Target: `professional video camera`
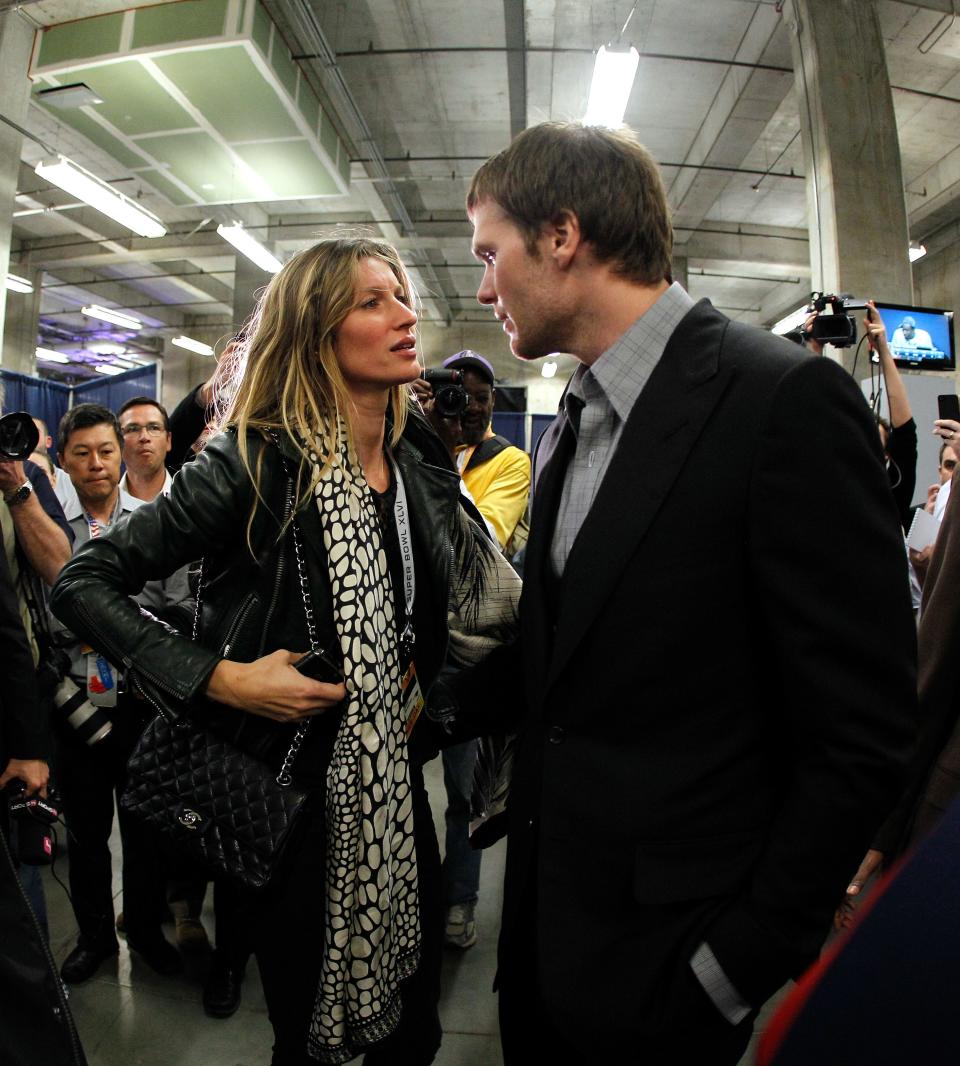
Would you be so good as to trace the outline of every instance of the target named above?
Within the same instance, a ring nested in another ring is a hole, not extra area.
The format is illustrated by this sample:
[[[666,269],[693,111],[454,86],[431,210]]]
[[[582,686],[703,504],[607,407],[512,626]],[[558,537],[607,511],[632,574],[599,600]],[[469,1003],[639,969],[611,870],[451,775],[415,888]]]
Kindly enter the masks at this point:
[[[864,300],[856,300],[847,294],[829,295],[819,292],[812,292],[808,311],[818,313],[805,335],[822,345],[830,344],[837,348],[849,347],[855,343],[857,338],[857,327],[855,318],[848,312],[866,309],[867,305]],[[832,313],[828,314],[822,313],[829,307]]]
[[[22,461],[31,455],[39,443],[39,432],[30,415],[24,412],[14,412],[0,417],[0,460],[9,461]]]
[[[458,369],[429,369],[424,371],[423,378],[432,387],[434,396],[434,409],[442,418],[453,419],[461,417],[466,411],[469,405],[469,397],[463,385],[463,372]]]

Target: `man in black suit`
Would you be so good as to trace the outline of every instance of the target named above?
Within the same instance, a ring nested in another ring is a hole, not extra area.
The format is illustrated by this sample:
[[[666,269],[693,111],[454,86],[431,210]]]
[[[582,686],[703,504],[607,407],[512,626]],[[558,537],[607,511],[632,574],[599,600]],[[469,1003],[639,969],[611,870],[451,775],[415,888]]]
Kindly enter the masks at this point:
[[[477,299],[492,308],[521,360],[569,352],[581,361],[539,450],[518,644],[502,649],[459,684],[453,731],[462,735],[499,725],[519,733],[513,778],[499,974],[501,1027],[506,1063],[603,1061],[722,1066],[741,1057],[759,1005],[816,956],[848,879],[896,792],[914,732],[915,643],[902,541],[872,417],[854,383],[833,361],[806,357],[781,339],[732,321],[670,282],[672,235],[660,173],[649,155],[628,132],[552,124],[529,128],[476,173],[467,204],[484,273]]]

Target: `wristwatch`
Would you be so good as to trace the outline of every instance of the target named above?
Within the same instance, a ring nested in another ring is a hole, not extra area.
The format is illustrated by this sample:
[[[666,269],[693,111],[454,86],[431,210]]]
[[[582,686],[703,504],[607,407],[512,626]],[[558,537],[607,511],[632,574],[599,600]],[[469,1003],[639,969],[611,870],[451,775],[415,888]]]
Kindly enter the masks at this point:
[[[26,501],[33,491],[33,485],[29,480],[25,480],[18,488],[11,492],[3,495],[4,502],[10,507],[16,506]]]

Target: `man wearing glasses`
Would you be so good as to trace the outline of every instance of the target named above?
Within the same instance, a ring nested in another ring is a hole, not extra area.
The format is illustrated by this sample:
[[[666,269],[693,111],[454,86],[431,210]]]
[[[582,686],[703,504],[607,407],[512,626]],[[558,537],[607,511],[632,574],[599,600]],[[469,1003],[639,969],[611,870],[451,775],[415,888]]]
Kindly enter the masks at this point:
[[[167,410],[157,401],[143,395],[129,400],[120,408],[118,415],[123,439],[122,456],[126,470],[119,484],[120,493],[132,497],[128,505],[131,510],[142,502],[150,502],[158,496],[169,492],[172,479],[165,465],[172,443]]]
[[[70,839],[70,891],[79,933],[77,945],[65,959],[60,973],[64,981],[74,985],[92,978],[102,963],[117,953],[109,840],[114,819],[114,799],[123,791],[128,757],[149,718],[150,705],[126,692],[116,668],[98,649],[87,647],[63,630],[58,641],[70,658],[70,676],[77,691],[109,721],[109,730],[90,737],[80,733],[66,710],[55,719],[58,777]],[[126,452],[125,437],[144,436],[162,443],[162,434],[136,432],[125,435],[114,413],[100,404],[84,403],[71,408],[61,419],[58,434],[58,459],[77,491],[77,501],[65,514],[74,537],[74,553],[144,501],[120,490],[121,454]],[[119,818],[123,857],[123,903],[128,944],[154,971],[168,976],[182,969],[182,958],[161,932],[165,880],[156,846],[121,808]],[[141,606],[171,623],[189,624],[188,581],[185,567],[164,580],[149,581],[134,598]],[[153,422],[159,411],[151,400],[151,417],[143,422]],[[141,492],[147,482],[134,480],[134,490]],[[124,423],[131,426],[136,420],[124,411]]]

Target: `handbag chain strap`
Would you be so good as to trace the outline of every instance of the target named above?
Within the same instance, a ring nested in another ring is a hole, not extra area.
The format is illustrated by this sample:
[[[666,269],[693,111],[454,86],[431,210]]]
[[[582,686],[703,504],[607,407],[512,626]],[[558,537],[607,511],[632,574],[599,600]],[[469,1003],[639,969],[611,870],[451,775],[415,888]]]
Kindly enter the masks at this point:
[[[313,607],[300,540],[299,529],[295,517],[291,514],[290,525],[301,595],[303,603],[310,647],[312,651],[318,650],[318,644]],[[292,740],[276,779],[277,784],[282,788],[288,788],[292,783],[292,767],[312,720],[308,717],[300,726]],[[204,560],[200,559],[197,590],[192,631],[192,638],[194,642],[198,641],[202,606],[202,599]],[[292,503],[293,481],[288,466],[287,459],[282,450],[276,434],[271,433],[274,442],[277,446],[288,478],[288,495]]]
[[[301,549],[299,530],[295,518],[291,516],[291,531],[302,600],[304,608],[310,646],[312,651],[318,650],[318,644],[311,596]],[[276,780],[280,788],[288,788],[292,782],[292,766],[310,726],[312,719],[307,717],[298,729],[287,752]]]

